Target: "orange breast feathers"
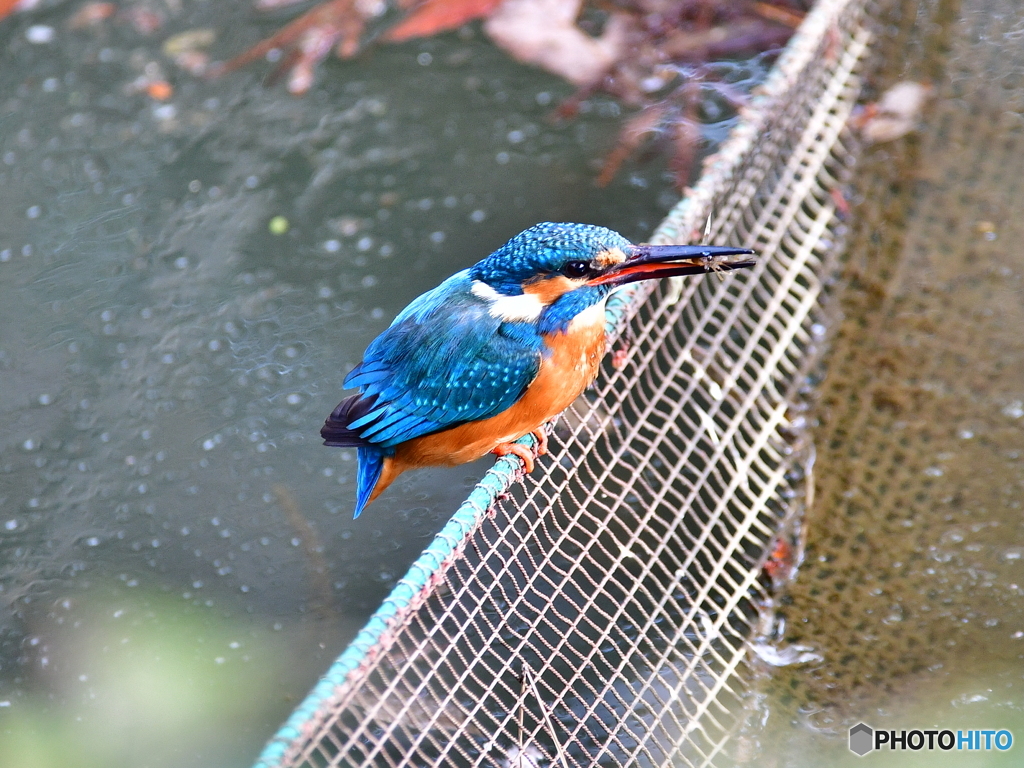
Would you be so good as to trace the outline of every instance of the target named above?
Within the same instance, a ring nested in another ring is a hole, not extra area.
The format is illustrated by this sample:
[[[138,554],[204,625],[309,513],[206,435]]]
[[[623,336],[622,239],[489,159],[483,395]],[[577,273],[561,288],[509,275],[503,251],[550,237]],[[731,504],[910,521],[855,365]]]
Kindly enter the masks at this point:
[[[538,373],[518,402],[501,414],[481,421],[467,423],[441,432],[411,440],[398,446],[393,461],[398,472],[417,467],[440,465],[456,465],[477,459],[492,451],[499,443],[511,442],[540,427],[566,409],[596,378],[606,345],[604,326],[605,322],[604,301],[576,315],[565,333],[550,334],[544,337],[549,353],[544,356]]]

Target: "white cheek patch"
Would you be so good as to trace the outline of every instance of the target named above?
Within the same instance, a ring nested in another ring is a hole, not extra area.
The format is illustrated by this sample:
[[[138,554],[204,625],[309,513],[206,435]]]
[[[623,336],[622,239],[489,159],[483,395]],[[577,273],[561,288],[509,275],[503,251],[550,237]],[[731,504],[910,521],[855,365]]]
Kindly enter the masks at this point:
[[[572,320],[568,329],[570,333],[576,331],[599,326],[603,328],[606,321],[605,310],[605,301],[601,301],[596,304],[590,306],[575,316]]]
[[[482,281],[475,280],[470,291],[476,296],[487,301],[489,305],[489,315],[510,322],[536,322],[545,308],[538,295],[527,293],[511,296],[500,293]]]

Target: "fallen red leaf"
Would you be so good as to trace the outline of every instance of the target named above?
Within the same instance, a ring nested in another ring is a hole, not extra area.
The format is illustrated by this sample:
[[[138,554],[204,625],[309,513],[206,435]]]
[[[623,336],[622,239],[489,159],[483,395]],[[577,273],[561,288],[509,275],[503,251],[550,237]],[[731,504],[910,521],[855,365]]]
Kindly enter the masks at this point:
[[[0,0],[0,19],[11,13],[16,7],[21,0]]]
[[[502,0],[425,0],[412,10],[408,16],[385,33],[383,39],[393,42],[399,42],[419,37],[425,37],[457,28],[474,19],[486,17],[501,4]]]
[[[355,0],[327,0],[295,19],[274,35],[264,40],[215,69],[211,74],[217,76],[236,70],[264,57],[272,49],[281,49],[285,54],[277,69],[283,73],[300,61],[307,67],[312,67],[326,56],[331,46],[339,39],[338,56],[344,58],[350,58],[358,52],[360,39],[366,21],[356,7]],[[303,53],[304,37],[308,44],[318,50]],[[330,38],[326,50],[318,43],[326,42]]]
[[[763,568],[771,578],[784,580],[789,578],[795,565],[796,551],[785,539],[779,538],[776,543]]]
[[[610,183],[617,173],[624,161],[630,157],[648,136],[657,132],[661,126],[669,106],[663,102],[648,107],[628,120],[620,130],[616,145],[605,159],[602,170],[596,181],[597,186],[604,187]]]

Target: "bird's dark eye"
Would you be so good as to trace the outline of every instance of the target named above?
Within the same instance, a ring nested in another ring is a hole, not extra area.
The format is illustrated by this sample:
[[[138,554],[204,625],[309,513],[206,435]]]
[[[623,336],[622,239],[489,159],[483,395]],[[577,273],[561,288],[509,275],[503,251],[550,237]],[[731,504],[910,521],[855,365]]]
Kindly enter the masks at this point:
[[[591,269],[590,263],[586,261],[569,261],[564,265],[562,270],[563,274],[570,278],[581,278],[590,273]]]

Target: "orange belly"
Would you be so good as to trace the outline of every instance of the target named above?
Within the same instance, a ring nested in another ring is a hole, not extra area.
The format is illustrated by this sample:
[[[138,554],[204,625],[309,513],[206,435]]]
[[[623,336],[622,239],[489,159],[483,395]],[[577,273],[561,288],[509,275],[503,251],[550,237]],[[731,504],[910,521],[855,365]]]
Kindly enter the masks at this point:
[[[539,428],[566,409],[596,378],[605,349],[604,314],[602,303],[574,321],[566,332],[549,335],[544,339],[549,351],[542,360],[539,372],[522,397],[509,409],[491,418],[465,424],[408,441],[399,445],[394,456],[386,459],[382,473],[371,497],[375,498],[403,471],[414,468],[442,465],[453,466],[478,459],[490,452],[499,444],[514,441]]]

